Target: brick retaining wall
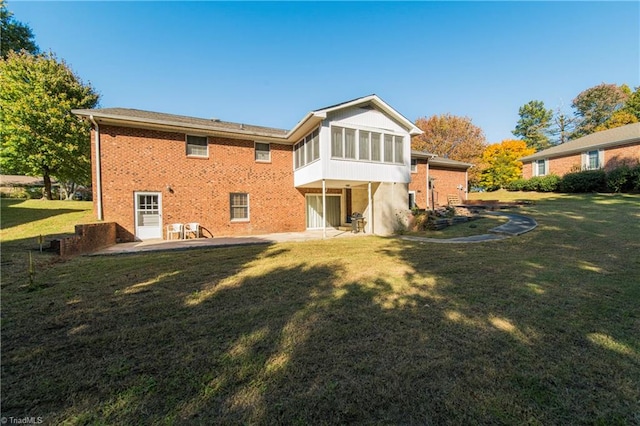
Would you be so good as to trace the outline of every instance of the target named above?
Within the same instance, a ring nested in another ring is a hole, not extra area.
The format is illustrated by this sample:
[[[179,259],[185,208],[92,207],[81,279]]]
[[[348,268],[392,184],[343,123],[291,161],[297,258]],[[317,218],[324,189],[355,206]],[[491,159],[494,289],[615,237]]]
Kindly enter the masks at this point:
[[[75,235],[57,240],[51,241],[51,248],[60,255],[64,257],[93,252],[105,247],[116,244],[116,223],[112,222],[107,223],[83,224],[75,226]]]

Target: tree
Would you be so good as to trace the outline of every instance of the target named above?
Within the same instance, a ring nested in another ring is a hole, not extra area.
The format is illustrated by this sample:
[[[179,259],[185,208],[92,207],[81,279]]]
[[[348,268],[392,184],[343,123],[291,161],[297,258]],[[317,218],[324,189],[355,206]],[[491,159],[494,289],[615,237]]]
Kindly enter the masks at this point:
[[[626,102],[623,110],[632,114],[640,121],[640,86],[638,86],[629,96]]]
[[[515,129],[512,133],[516,136],[521,137],[526,143],[528,147],[534,148],[538,151],[548,148],[551,144],[547,135],[550,127],[554,111],[546,109],[542,101],[533,100],[519,108],[519,112],[520,118]]]
[[[18,52],[23,49],[30,53],[35,54],[39,53],[39,47],[35,44],[33,32],[30,27],[14,19],[12,14],[6,7],[4,0],[0,0],[0,53],[2,58],[6,59],[10,51]]]
[[[615,112],[623,108],[631,93],[630,89],[625,85],[621,86],[603,83],[586,90],[580,93],[573,101],[572,106],[575,110],[575,114],[578,119],[576,129],[572,137],[581,137],[595,132],[598,127],[605,124]]]
[[[550,141],[552,145],[562,144],[568,141],[574,132],[576,120],[572,117],[563,112],[560,106],[555,112],[552,119],[551,126],[548,133],[550,137]]]
[[[90,139],[89,126],[70,112],[75,108],[92,108],[96,106],[99,98],[92,87],[84,84],[63,61],[58,61],[54,54],[34,55],[23,51],[19,53],[10,52],[6,60],[0,60],[0,124],[0,165],[5,172],[16,173],[43,177],[45,184],[45,197],[51,199],[51,176],[63,181],[88,181],[90,174]]]
[[[502,188],[512,181],[521,177],[523,164],[519,159],[525,156],[530,155],[536,152],[535,148],[529,147],[525,141],[521,140],[504,140],[499,144],[489,145],[484,151],[482,155],[482,168],[480,182],[482,186],[488,189],[495,189]]]
[[[482,129],[474,125],[470,118],[446,114],[442,115],[435,115],[428,118],[420,118],[416,120],[416,126],[423,130],[424,134],[416,136],[412,139],[412,149],[436,154],[442,157],[469,163],[478,164],[484,151],[486,140]],[[476,183],[479,178],[478,168],[470,168],[469,173],[469,180]]]
[[[628,124],[637,123],[638,119],[635,115],[630,112],[626,110],[618,110],[612,114],[610,118],[604,123],[596,127],[594,130],[596,132],[623,126]]]

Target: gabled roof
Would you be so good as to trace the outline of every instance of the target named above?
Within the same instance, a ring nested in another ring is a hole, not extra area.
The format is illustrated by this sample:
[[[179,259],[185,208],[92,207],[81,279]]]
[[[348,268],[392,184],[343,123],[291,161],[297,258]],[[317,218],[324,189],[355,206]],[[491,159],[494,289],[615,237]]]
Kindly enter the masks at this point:
[[[584,152],[591,149],[597,149],[627,144],[636,141],[640,141],[640,122],[598,132],[543,150],[531,155],[521,158],[520,161],[526,162],[541,159],[558,157],[578,153]]]
[[[125,108],[102,108],[100,109],[84,109],[71,111],[76,115],[87,118],[92,117],[100,122],[105,124],[116,123],[128,123],[132,125],[141,125],[162,128],[171,128],[184,130],[209,132],[223,134],[238,134],[250,136],[285,139],[287,134],[287,130],[222,121],[217,119],[207,119],[133,109]]]
[[[410,121],[375,95],[366,96],[310,112],[289,131],[281,129],[230,122],[218,120],[192,117],[126,108],[115,108],[85,109],[71,110],[74,114],[87,119],[92,118],[102,124],[123,124],[135,127],[149,127],[163,129],[177,130],[183,132],[196,132],[233,137],[244,136],[263,139],[269,141],[295,143],[319,125],[326,118],[328,113],[338,110],[363,105],[371,105],[387,114],[405,128],[412,136],[422,134],[421,130]]]

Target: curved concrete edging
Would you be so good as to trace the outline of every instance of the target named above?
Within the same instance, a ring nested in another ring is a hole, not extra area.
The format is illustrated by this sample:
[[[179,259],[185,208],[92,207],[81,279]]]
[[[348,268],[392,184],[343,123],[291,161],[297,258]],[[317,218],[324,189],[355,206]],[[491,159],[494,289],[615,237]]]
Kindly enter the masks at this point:
[[[473,243],[502,240],[514,236],[518,236],[537,228],[537,223],[534,219],[527,216],[509,213],[495,212],[489,212],[486,214],[509,217],[509,222],[489,230],[490,234],[484,234],[465,237],[460,237],[447,239],[443,239],[408,236],[401,236],[402,239],[411,241],[441,243]]]

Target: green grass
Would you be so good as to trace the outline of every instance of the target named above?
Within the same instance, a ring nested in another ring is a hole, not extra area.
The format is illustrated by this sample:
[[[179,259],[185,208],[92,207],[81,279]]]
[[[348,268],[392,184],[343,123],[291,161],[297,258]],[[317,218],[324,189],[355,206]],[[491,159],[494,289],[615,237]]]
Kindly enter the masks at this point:
[[[406,235],[430,238],[448,239],[453,238],[485,234],[490,230],[507,222],[509,218],[502,216],[494,216],[486,215],[471,221],[452,225],[440,230],[411,231],[404,234]],[[515,213],[520,213],[518,209]]]
[[[467,245],[431,244],[376,237],[105,257],[82,257],[46,264],[36,277],[43,287],[29,292],[24,275],[2,276],[2,416],[41,416],[49,424],[263,424],[286,423],[309,424],[638,424],[640,413],[640,195],[555,195],[522,210],[540,223],[536,230],[508,240]],[[3,252],[12,248],[13,241],[3,242]]]

